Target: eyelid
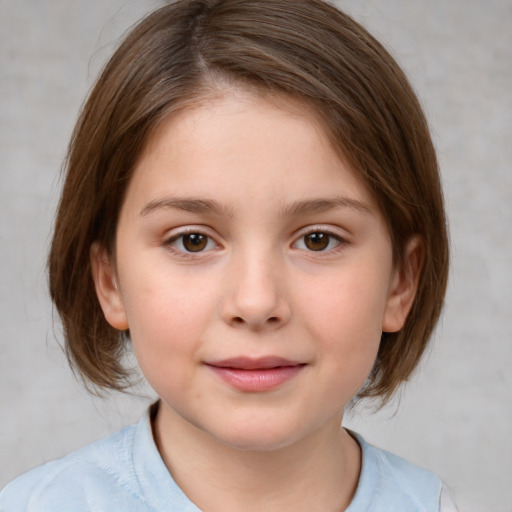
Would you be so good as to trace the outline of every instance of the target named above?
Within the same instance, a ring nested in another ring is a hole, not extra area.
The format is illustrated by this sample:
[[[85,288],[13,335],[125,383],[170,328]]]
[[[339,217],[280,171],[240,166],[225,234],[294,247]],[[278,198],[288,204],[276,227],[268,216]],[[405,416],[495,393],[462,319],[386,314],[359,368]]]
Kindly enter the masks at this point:
[[[204,256],[220,246],[215,237],[211,235],[208,229],[202,226],[187,226],[185,227],[173,229],[171,233],[164,238],[162,245],[175,254],[187,258]],[[215,244],[215,247],[202,250],[196,252],[192,251],[182,250],[174,246],[173,243],[183,237],[192,234],[198,234],[203,236]]]
[[[324,250],[317,251],[305,249],[300,249],[312,253],[325,254],[329,254],[335,252],[339,250],[349,243],[348,237],[341,234],[335,228],[319,225],[315,225],[313,226],[309,226],[300,230],[298,234],[294,237],[294,241],[292,244],[292,248],[302,239],[307,236],[311,234],[318,233],[324,234],[335,239],[339,242],[338,245],[333,248]]]
[[[196,226],[192,225],[172,229],[170,234],[164,237],[162,245],[174,253],[181,257],[188,258],[194,258],[203,257],[215,250],[223,246],[217,241],[217,237],[211,234],[211,229],[201,225]],[[334,253],[350,243],[348,237],[340,232],[342,230],[330,226],[320,225],[314,225],[301,228],[294,237],[291,247],[311,253],[316,253],[325,255]],[[319,233],[324,234],[338,241],[338,244],[333,248],[316,251],[305,248],[297,248],[296,245],[300,240],[309,235],[315,233]],[[211,242],[215,245],[196,252],[178,248],[172,245],[182,237],[191,234],[199,234],[204,236]]]

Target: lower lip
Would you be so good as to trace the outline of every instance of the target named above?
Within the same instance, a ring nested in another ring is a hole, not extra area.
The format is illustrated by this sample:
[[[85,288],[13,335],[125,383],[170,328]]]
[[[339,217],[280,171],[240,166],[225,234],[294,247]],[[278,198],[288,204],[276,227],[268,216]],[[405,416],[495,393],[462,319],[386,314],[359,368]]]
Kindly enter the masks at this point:
[[[304,365],[295,365],[293,366],[287,366],[265,369],[254,369],[248,370],[224,367],[209,366],[210,369],[231,386],[241,391],[248,392],[260,392],[272,390],[280,386],[294,377],[303,370]]]

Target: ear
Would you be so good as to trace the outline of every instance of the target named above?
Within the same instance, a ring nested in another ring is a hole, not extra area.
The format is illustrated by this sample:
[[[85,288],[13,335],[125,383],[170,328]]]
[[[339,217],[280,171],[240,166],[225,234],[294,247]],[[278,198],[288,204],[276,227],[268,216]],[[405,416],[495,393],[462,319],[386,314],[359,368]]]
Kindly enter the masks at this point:
[[[90,254],[92,275],[95,285],[96,293],[106,319],[111,326],[119,330],[128,330],[128,322],[121,294],[117,284],[115,269],[107,252],[99,243],[96,242],[91,245]]]
[[[421,237],[417,236],[413,236],[406,245],[403,257],[402,265],[394,270],[390,284],[387,303],[382,328],[382,332],[397,332],[403,327],[413,303],[416,293],[420,274],[423,262],[424,246]]]

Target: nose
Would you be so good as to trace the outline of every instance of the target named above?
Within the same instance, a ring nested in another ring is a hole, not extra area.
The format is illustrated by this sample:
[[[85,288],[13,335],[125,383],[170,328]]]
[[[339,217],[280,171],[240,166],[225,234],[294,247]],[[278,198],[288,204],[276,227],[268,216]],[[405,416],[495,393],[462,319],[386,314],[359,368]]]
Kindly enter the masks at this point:
[[[222,308],[222,319],[232,327],[245,328],[256,331],[277,329],[288,323],[291,316],[291,310],[289,301],[286,295],[286,281],[283,270],[275,259],[261,254],[254,257],[246,254],[233,261],[229,271],[227,292],[223,299]]]

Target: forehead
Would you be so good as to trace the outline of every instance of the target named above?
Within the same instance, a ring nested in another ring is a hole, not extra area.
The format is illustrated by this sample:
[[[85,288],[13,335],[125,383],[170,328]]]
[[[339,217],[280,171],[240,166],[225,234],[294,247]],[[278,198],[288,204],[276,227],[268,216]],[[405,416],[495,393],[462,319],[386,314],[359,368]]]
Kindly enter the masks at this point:
[[[313,188],[327,188],[339,174],[346,174],[345,187],[359,195],[365,187],[350,165],[342,152],[335,148],[319,112],[309,105],[282,94],[259,93],[249,90],[231,87],[196,103],[165,119],[151,135],[136,165],[132,181],[141,182],[152,178],[156,187],[168,180],[178,186],[187,180],[189,186],[200,189],[206,179],[212,185],[231,183],[240,187],[252,183],[255,187],[270,186],[269,195],[283,195],[288,190],[298,192],[302,183],[311,193]],[[263,173],[270,168],[272,172]]]
[[[317,113],[313,108],[283,95],[262,95],[239,89],[231,89],[199,102],[162,122],[150,138],[134,170],[123,209],[130,207],[133,215],[154,210],[155,205],[175,198],[201,200],[203,204],[215,202],[224,213],[242,211],[249,215],[302,211],[293,207],[305,202],[316,201],[316,207],[329,201],[360,206],[360,210],[376,211],[374,202],[366,188],[340,153],[334,149]]]

